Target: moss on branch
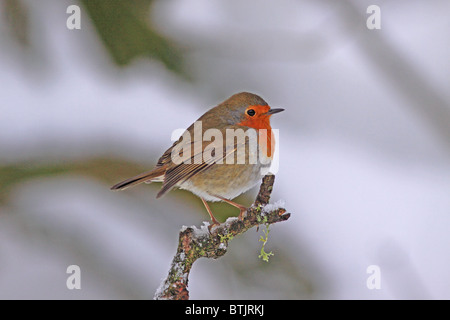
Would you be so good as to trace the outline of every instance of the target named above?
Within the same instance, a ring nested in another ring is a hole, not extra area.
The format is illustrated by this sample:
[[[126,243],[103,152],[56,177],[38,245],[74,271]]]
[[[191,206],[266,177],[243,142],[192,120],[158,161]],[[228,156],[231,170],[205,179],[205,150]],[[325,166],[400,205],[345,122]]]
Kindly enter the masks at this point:
[[[210,229],[204,224],[199,230],[196,226],[187,227],[183,227],[180,231],[177,251],[174,257],[167,277],[161,284],[154,297],[156,299],[184,300],[189,299],[189,293],[187,289],[190,271],[195,261],[202,257],[217,259],[222,256],[227,252],[228,244],[234,237],[243,233],[253,227],[263,224],[267,226],[271,224],[288,220],[290,216],[285,209],[272,205],[268,205],[273,187],[275,175],[267,175],[263,178],[260,189],[255,201],[247,211],[246,215],[242,221],[235,217],[229,218],[222,224],[215,226]]]

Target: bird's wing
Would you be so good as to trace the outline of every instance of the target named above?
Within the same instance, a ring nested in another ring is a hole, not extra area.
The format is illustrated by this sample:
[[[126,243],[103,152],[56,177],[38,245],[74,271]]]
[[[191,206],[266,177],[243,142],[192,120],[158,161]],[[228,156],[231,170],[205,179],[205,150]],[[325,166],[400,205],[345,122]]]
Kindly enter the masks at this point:
[[[174,146],[171,147],[169,153],[166,152],[160,160],[162,165],[170,163],[165,173],[163,185],[157,196],[160,197],[180,182],[184,182],[195,175],[214,166],[221,165],[221,163],[225,163],[227,157],[234,155],[239,146],[236,144],[231,148],[224,148],[223,152],[215,158],[214,156],[204,158],[206,154],[211,155],[210,151],[213,151],[211,146],[211,142],[207,141],[202,143],[202,151],[194,153],[194,151],[192,156],[184,155],[179,158],[184,160],[176,165],[171,158],[172,151]],[[193,150],[193,141],[191,146]],[[212,149],[208,150],[208,148]]]
[[[226,137],[224,136],[216,141],[217,137],[208,141],[203,141],[205,131],[197,134],[193,133],[193,125],[185,131],[185,132],[160,158],[156,167],[166,168],[162,187],[157,196],[160,197],[176,185],[185,181],[199,173],[232,160],[231,163],[244,163],[241,150],[244,148],[244,154],[247,159],[250,149],[245,147],[249,142],[249,136],[245,136],[245,139],[234,139],[234,143],[229,146],[226,145]],[[230,125],[227,129],[243,130],[245,133],[248,128],[242,126]]]

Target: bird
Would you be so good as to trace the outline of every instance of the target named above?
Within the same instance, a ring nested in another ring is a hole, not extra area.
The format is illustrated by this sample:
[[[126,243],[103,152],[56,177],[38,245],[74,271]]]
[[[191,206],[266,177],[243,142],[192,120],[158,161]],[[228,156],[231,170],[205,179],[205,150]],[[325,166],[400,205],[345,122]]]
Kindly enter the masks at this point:
[[[231,200],[257,185],[270,166],[272,161],[275,147],[275,140],[270,123],[270,116],[285,110],[281,108],[272,108],[258,95],[247,92],[241,92],[233,95],[221,103],[207,111],[190,126],[184,132],[172,146],[166,150],[152,170],[142,173],[111,186],[111,190],[122,190],[141,183],[162,182],[162,186],[156,197],[159,198],[175,187],[190,191],[201,199],[212,221],[212,226],[220,224],[211,211],[208,202],[223,201],[239,209],[238,219],[242,220],[248,208]]]

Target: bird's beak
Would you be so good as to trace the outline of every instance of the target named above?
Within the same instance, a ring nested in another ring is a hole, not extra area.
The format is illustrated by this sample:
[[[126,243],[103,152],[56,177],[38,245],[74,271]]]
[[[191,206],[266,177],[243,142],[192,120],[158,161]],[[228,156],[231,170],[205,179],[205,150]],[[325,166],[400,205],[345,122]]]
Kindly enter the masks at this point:
[[[274,109],[268,109],[270,110],[265,113],[267,115],[272,115],[283,111],[286,109],[281,108],[278,108]]]

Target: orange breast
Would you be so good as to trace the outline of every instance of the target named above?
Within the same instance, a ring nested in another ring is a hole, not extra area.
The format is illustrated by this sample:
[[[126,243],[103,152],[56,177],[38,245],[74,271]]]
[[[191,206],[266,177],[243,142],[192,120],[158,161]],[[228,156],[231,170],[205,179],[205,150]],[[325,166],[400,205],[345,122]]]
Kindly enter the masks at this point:
[[[258,140],[259,146],[264,154],[271,158],[273,157],[273,152],[275,148],[275,141],[274,136],[271,129],[270,120],[270,115],[264,114],[271,108],[268,106],[251,106],[256,112],[255,116],[246,116],[245,120],[239,123],[239,125],[246,126],[253,128],[258,130]]]

